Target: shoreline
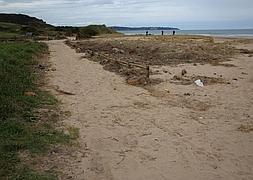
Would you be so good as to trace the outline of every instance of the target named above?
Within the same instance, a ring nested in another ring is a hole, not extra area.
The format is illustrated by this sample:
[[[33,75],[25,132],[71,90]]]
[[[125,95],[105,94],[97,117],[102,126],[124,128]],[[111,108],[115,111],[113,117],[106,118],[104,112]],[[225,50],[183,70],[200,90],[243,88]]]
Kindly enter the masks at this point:
[[[253,38],[253,29],[232,29],[230,30],[180,30],[176,31],[176,35],[190,35],[195,36],[193,35],[200,36],[204,36],[219,37],[244,38]],[[136,31],[118,31],[121,33],[125,35],[145,35],[145,30],[140,30]],[[150,30],[149,33],[153,35],[161,35],[162,30]],[[173,30],[164,30],[164,35],[172,35]]]
[[[219,35],[203,34],[178,34],[175,36],[201,36],[208,37],[219,38],[234,39],[253,39],[253,35],[251,36],[246,36],[248,35],[243,36],[237,35]],[[122,34],[127,37],[140,36],[147,36],[144,34]],[[163,36],[158,34],[157,34],[153,34],[150,36]],[[173,35],[162,35],[165,36],[165,37],[167,36],[171,36]]]

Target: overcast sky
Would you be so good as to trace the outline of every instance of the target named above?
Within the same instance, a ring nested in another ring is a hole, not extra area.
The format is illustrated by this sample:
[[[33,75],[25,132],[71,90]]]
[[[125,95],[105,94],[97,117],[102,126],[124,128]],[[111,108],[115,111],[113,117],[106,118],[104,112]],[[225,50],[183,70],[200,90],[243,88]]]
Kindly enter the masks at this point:
[[[59,25],[76,25],[78,26],[90,24],[101,24],[127,26],[168,26],[177,27],[183,29],[215,29],[238,28],[253,28],[253,0],[0,0],[0,12],[13,13],[22,13],[41,18],[50,24]]]

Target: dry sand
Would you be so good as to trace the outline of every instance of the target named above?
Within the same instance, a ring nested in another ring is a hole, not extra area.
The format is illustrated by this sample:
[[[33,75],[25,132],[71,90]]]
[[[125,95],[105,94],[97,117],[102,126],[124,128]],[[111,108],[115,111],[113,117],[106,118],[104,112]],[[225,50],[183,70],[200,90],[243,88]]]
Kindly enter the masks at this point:
[[[92,180],[194,180],[253,180],[253,175],[253,58],[246,55],[240,55],[228,63],[233,64],[237,67],[212,66],[207,64],[195,66],[189,64],[183,65],[158,67],[151,67],[159,71],[151,77],[164,79],[163,83],[153,86],[148,90],[126,84],[123,78],[111,72],[105,71],[100,64],[81,58],[82,54],[78,54],[67,46],[61,41],[49,41],[48,43],[51,53],[50,61],[56,70],[49,73],[49,85],[58,87],[62,90],[76,94],[72,95],[61,94],[56,96],[62,101],[62,111],[71,111],[71,116],[63,120],[66,125],[79,128],[80,134],[79,142],[81,155],[72,160],[66,160],[65,166],[61,167],[65,174],[61,179]],[[202,88],[193,84],[187,85],[174,84],[169,81],[173,75],[180,74],[182,69],[186,69],[189,76],[193,74],[212,77],[222,77],[231,84],[222,84],[208,85]],[[246,48],[253,49],[253,44],[248,44]],[[166,69],[169,73],[163,73]]]

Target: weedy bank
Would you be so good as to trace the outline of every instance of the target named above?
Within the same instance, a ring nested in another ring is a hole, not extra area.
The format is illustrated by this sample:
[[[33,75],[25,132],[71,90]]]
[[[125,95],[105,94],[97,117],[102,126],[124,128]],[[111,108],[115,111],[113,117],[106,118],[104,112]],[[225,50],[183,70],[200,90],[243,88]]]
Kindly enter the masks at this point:
[[[85,53],[85,57],[102,64],[106,70],[118,73],[126,77],[127,80],[131,79],[138,80],[137,84],[147,84],[147,81],[141,77],[144,73],[132,66],[131,63],[135,63],[146,66],[157,66],[173,66],[186,63],[201,64],[224,65],[223,62],[228,61],[235,55],[236,51],[234,47],[227,43],[215,43],[213,37],[197,36],[127,36],[123,37],[97,38],[74,42],[65,42],[70,46],[80,52]],[[129,66],[122,66],[119,62],[129,63]]]
[[[46,45],[42,43],[32,42],[22,42],[0,43],[0,44],[0,179],[55,179],[56,177],[53,172],[45,173],[32,168],[32,159],[25,159],[26,155],[30,157],[34,155],[43,155],[56,144],[61,143],[68,143],[72,139],[71,135],[66,135],[55,128],[57,117],[53,112],[57,101],[55,98],[39,88],[39,82],[44,74],[36,72],[36,68],[41,55],[49,52]],[[47,113],[41,113],[39,109],[47,110]]]

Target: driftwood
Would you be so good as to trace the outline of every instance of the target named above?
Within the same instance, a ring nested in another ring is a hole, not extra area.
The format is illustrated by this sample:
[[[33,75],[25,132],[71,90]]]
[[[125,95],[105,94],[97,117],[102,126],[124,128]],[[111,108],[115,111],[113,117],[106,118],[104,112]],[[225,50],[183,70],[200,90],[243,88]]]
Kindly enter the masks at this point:
[[[106,59],[110,61],[112,61],[122,65],[125,66],[131,67],[132,66],[144,69],[146,69],[147,73],[146,71],[146,77],[149,78],[150,74],[150,68],[149,66],[136,63],[130,62],[119,60],[115,60],[108,57],[104,56],[100,54],[99,56],[101,56]]]
[[[71,95],[76,95],[73,93],[64,91],[59,89],[55,89],[56,91],[62,94]]]
[[[75,95],[75,94],[70,92],[64,91],[59,88],[59,86],[55,86],[55,88],[54,89],[58,92],[62,94],[71,95]]]
[[[115,60],[106,56],[105,56],[101,54],[97,55],[99,56],[106,59],[107,60],[112,61],[110,62],[115,62],[121,64],[121,65],[130,67],[132,66],[144,69],[146,70],[146,77],[149,78],[150,74],[150,66],[140,64],[131,62],[128,62],[120,60]],[[68,40],[64,42],[66,43],[66,44],[71,47],[75,49],[78,47],[73,44],[73,42],[72,44],[70,40]]]

